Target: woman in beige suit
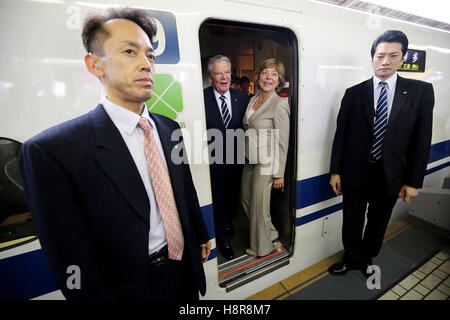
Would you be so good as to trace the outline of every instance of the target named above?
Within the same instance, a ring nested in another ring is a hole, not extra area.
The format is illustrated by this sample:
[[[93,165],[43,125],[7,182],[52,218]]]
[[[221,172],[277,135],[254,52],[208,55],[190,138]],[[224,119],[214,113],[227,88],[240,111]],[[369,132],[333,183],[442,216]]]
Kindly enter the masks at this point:
[[[250,101],[243,119],[243,124],[246,134],[245,148],[246,152],[246,162],[244,166],[242,178],[242,201],[244,210],[250,221],[250,248],[246,249],[246,253],[253,256],[264,256],[276,249],[281,249],[282,245],[278,238],[278,232],[272,223],[270,212],[270,200],[272,188],[279,189],[284,187],[284,173],[289,141],[290,110],[288,102],[278,96],[276,92],[283,88],[285,81],[283,64],[275,59],[267,59],[260,64],[255,74],[255,83],[260,91]]]

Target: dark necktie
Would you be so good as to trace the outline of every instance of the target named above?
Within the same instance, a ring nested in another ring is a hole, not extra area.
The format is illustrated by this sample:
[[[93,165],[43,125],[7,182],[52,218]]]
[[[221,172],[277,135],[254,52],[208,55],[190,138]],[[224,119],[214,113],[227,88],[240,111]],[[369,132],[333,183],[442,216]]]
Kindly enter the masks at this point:
[[[225,101],[225,96],[222,95],[220,98],[222,101],[221,107],[222,117],[225,128],[227,128],[229,123],[231,119],[231,116],[228,109],[227,105]]]
[[[376,116],[374,125],[374,129],[373,142],[371,150],[371,157],[376,160],[380,159],[382,155],[383,151],[383,143],[387,127],[387,101],[386,82],[381,81],[379,84],[381,85],[381,90],[380,95],[378,99],[376,111]]]

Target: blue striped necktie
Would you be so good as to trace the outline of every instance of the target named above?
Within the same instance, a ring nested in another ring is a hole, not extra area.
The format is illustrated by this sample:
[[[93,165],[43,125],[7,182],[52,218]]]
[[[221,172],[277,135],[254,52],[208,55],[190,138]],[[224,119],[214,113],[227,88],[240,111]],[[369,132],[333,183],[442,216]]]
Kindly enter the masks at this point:
[[[225,128],[227,128],[229,123],[231,119],[231,116],[228,109],[227,105],[225,101],[225,96],[221,95],[220,98],[222,101],[221,107],[222,117]]]
[[[386,82],[382,81],[378,83],[381,85],[381,90],[380,95],[378,99],[376,111],[376,116],[374,125],[374,129],[373,142],[371,150],[371,158],[375,160],[379,160],[382,156],[383,150],[383,143],[387,127],[387,99]]]

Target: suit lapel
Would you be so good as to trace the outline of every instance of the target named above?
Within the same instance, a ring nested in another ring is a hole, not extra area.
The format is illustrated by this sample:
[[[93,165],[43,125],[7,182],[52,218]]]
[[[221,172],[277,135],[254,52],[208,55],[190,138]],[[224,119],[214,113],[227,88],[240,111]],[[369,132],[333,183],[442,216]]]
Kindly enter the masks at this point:
[[[373,129],[374,123],[374,118],[375,114],[374,107],[374,94],[373,83],[373,79],[371,78],[363,83],[363,90],[361,94],[361,98],[363,103],[363,107],[365,110],[366,115],[369,122],[370,127]]]
[[[223,122],[222,116],[219,110],[219,105],[218,107],[217,101],[215,97],[214,92],[212,87],[207,88],[207,92],[206,96],[208,100],[208,102],[206,102],[206,106],[210,109],[208,111],[211,116],[210,118],[214,119],[215,122],[216,120],[216,126],[212,126],[212,127],[225,129]]]
[[[97,149],[95,152],[95,158],[99,165],[111,179],[116,186],[139,215],[149,224],[149,215],[150,207],[147,193],[139,173],[132,157],[120,133],[104,109],[102,105],[98,105],[97,108],[92,111],[91,115],[97,143]]]
[[[255,122],[256,119],[267,110],[271,107],[273,103],[276,98],[277,94],[276,92],[272,92],[274,93],[267,99],[265,103],[258,108],[258,110],[256,110],[248,120],[248,121],[250,125]]]
[[[388,130],[392,123],[394,123],[400,112],[405,105],[408,96],[407,85],[403,78],[399,77],[398,75],[394,97],[392,107],[388,122]]]

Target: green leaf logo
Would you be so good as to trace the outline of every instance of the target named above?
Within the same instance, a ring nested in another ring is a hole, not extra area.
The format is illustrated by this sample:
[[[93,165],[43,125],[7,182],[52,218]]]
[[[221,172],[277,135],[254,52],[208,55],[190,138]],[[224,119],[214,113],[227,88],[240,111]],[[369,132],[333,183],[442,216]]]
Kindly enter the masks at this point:
[[[154,74],[154,87],[153,91],[152,98],[147,101],[146,104],[149,111],[163,115],[175,121],[177,114],[183,110],[183,104],[182,97],[181,84],[173,79],[172,75],[168,74]]]

